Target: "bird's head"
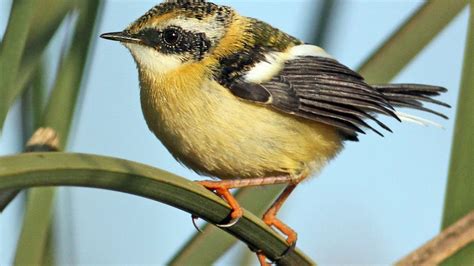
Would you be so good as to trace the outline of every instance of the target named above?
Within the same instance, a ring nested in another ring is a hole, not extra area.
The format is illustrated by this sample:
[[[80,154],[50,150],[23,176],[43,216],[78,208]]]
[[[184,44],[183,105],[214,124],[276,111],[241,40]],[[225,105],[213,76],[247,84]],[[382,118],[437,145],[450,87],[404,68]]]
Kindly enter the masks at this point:
[[[300,43],[298,40],[258,20],[242,16],[230,7],[217,5],[203,0],[169,0],[152,8],[123,31],[102,34],[101,37],[108,39],[122,42],[131,52],[139,68],[154,75],[165,74],[170,71],[194,63],[203,64],[214,70],[214,76],[220,76],[224,79],[231,79],[246,68],[250,67],[258,61],[263,59],[268,52],[277,51],[283,51],[290,46]]]
[[[101,34],[102,38],[119,41],[125,45],[131,52],[138,66],[154,72],[166,72],[187,63],[198,62],[209,56],[221,42],[237,14],[229,7],[216,5],[202,0],[176,0],[174,1],[167,1],[152,8],[123,31]]]

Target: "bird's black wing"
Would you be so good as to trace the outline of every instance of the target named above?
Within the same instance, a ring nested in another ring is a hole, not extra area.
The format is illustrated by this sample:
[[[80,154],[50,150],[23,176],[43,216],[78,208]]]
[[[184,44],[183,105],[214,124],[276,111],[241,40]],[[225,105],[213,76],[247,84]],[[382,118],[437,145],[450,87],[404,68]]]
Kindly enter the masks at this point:
[[[249,100],[267,104],[280,111],[333,126],[339,129],[347,139],[357,140],[357,133],[364,133],[363,128],[369,128],[381,135],[379,131],[364,121],[364,119],[369,119],[374,121],[383,128],[390,131],[388,127],[374,117],[373,113],[381,113],[398,119],[392,107],[383,94],[366,83],[360,75],[331,58],[312,56],[305,56],[286,62],[281,72],[270,80],[259,84],[247,82],[240,78],[230,84],[229,88],[234,95]]]

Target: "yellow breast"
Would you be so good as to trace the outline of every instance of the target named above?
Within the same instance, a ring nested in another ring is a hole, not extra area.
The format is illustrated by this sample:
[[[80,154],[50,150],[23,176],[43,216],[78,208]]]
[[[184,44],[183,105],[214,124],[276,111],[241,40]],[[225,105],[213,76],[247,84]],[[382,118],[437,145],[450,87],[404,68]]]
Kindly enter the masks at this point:
[[[205,67],[198,64],[190,64],[162,75],[152,75],[140,70],[142,108],[148,126],[174,156],[188,167],[200,173],[221,178],[244,178],[261,177],[273,174],[286,173],[297,175],[301,172],[317,170],[341,150],[341,140],[335,129],[325,125],[278,112],[265,106],[240,100],[216,82],[210,79]]]

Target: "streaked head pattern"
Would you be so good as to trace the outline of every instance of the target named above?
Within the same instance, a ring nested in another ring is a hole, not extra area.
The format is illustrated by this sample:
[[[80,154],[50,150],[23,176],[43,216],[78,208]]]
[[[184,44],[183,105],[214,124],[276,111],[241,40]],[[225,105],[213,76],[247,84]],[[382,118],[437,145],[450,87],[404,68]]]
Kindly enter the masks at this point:
[[[124,32],[137,37],[141,40],[140,44],[154,49],[160,53],[167,55],[176,55],[182,60],[200,60],[215,46],[224,35],[228,26],[231,22],[234,15],[234,11],[228,7],[202,1],[168,1],[154,7],[127,28]]]
[[[253,65],[264,58],[267,52],[282,51],[292,45],[301,43],[298,40],[258,20],[241,16],[230,7],[218,5],[202,0],[175,0],[162,3],[152,8],[128,27],[122,32],[104,34],[102,37],[120,41],[130,50],[140,68],[144,68],[155,73],[165,73],[186,63],[201,62],[220,72],[215,75],[226,79]]]

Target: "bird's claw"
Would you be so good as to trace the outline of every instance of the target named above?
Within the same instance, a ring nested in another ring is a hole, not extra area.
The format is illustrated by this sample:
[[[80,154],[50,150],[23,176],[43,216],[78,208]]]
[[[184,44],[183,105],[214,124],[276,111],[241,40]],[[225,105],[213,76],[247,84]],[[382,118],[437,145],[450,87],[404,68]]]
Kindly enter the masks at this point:
[[[221,224],[216,224],[217,227],[224,228],[229,228],[233,226],[240,220],[241,216],[235,218],[231,218],[229,222]]]
[[[235,217],[237,218],[232,218],[233,215],[230,215],[229,218],[227,218],[225,219],[230,221],[225,223],[219,224],[215,224],[217,227],[222,228],[229,228],[233,226],[240,220],[241,216],[242,215]],[[191,216],[193,225],[196,229],[197,231],[201,233],[203,232],[198,226],[195,221],[199,219],[199,217],[193,214]]]
[[[200,218],[199,217],[193,214],[191,216],[193,225],[197,231],[201,233],[203,232],[198,226],[196,223],[196,220]]]
[[[262,250],[258,250],[249,246],[249,247],[251,250],[251,251],[256,253],[261,266],[267,266],[273,264],[279,264],[278,262],[290,254],[296,247],[296,241],[292,242],[287,248],[280,256],[276,257],[273,261],[269,260],[263,252]]]
[[[276,258],[275,257],[275,262],[277,262],[287,256],[293,251],[295,250],[296,246],[296,241],[293,241],[281,255]]]

